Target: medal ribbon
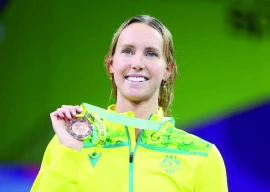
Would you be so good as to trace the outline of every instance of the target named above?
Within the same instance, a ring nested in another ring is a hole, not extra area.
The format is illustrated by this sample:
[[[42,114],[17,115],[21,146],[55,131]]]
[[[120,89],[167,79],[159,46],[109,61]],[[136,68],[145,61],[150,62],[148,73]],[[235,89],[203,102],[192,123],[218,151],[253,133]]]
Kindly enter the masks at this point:
[[[162,121],[158,122],[157,121],[141,119],[133,117],[129,117],[123,114],[121,114],[111,111],[103,109],[87,103],[82,103],[81,106],[83,108],[87,108],[87,111],[89,111],[94,114],[98,117],[102,119],[107,119],[105,120],[115,123],[119,123],[128,126],[134,127],[139,129],[150,130],[154,130],[156,131],[161,129],[165,123],[169,121],[170,122],[171,122],[174,126],[175,122],[174,118],[170,117],[163,117]]]
[[[81,113],[76,115],[77,118],[81,118],[86,117],[91,124],[93,128],[93,130],[92,135],[85,139],[85,142],[91,143],[100,148],[102,148],[106,140],[106,128],[102,120],[106,120],[115,123],[119,123],[128,126],[134,127],[139,129],[148,130],[153,130],[157,131],[161,129],[164,125],[165,123],[169,122],[173,124],[174,126],[175,122],[174,119],[170,117],[163,117],[162,121],[157,122],[157,121],[141,119],[133,117],[129,117],[123,114],[121,114],[111,111],[103,109],[87,103],[83,102],[81,106],[83,110]]]

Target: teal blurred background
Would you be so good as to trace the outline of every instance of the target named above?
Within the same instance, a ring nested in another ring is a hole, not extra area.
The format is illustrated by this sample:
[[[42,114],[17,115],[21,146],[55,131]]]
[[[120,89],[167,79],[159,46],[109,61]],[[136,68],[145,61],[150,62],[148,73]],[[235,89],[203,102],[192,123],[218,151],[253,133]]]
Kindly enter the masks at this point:
[[[173,105],[173,114],[179,127],[204,138],[216,144],[223,155],[227,168],[230,191],[270,191],[270,167],[266,160],[270,160],[268,153],[270,146],[267,141],[269,137],[270,91],[270,5],[266,0],[249,1],[223,0],[159,0],[155,1],[141,0],[131,3],[121,0],[113,2],[98,1],[94,2],[83,0],[78,1],[60,0],[0,0],[0,53],[1,113],[2,133],[0,149],[0,191],[28,191],[38,170],[46,146],[53,135],[49,114],[63,104],[75,105],[85,102],[105,108],[115,100],[110,100],[110,84],[104,68],[104,58],[108,50],[113,34],[123,21],[137,14],[149,14],[161,20],[170,30],[174,38],[176,59],[180,75],[178,77],[175,89],[175,99]],[[252,162],[247,162],[250,156],[257,156]],[[257,167],[258,163],[265,167]]]

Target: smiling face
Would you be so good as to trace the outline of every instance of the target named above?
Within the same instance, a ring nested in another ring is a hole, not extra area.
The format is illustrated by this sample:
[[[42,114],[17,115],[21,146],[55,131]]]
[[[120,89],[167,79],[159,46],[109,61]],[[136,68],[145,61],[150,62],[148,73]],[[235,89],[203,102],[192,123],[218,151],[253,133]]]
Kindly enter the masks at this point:
[[[160,49],[163,49],[163,54],[159,55],[158,59],[160,60],[160,57],[165,57],[166,65],[167,63],[165,78],[162,80],[166,80],[165,84],[161,83],[159,89],[158,102],[158,106],[162,107],[165,116],[170,116],[170,108],[172,104],[174,97],[174,88],[176,80],[177,75],[178,75],[176,62],[174,54],[174,48],[172,36],[170,32],[165,25],[164,25],[157,19],[148,15],[137,15],[123,22],[114,35],[110,46],[108,52],[105,57],[105,65],[106,71],[110,79],[112,86],[112,92],[118,102],[120,98],[124,98],[124,94],[118,97],[118,93],[124,93],[123,89],[118,91],[118,86],[121,84],[116,85],[113,71],[117,72],[117,68],[118,62],[115,66],[115,59],[120,56],[118,54],[115,58],[116,46],[120,44],[118,41],[120,36],[124,30],[126,31],[128,27],[134,24],[141,24],[148,26],[152,31],[154,33],[158,32],[161,36],[164,44],[160,45]],[[145,79],[138,79],[133,78],[133,81],[142,81]],[[129,46],[137,50],[139,49],[135,46],[131,44]],[[136,42],[142,42],[142,38],[136,40]],[[150,48],[155,48],[151,43]],[[151,52],[149,56],[155,56]],[[127,79],[132,81],[132,77]],[[138,96],[132,100],[138,99]],[[131,52],[125,52],[129,54],[133,52]],[[147,66],[144,62],[144,67]],[[150,39],[154,37],[151,35]],[[145,46],[148,47],[148,51],[150,46]],[[126,98],[132,98],[131,96]],[[143,98],[148,98],[146,97],[140,97]],[[119,103],[116,105],[119,106]],[[156,96],[155,94],[152,96]],[[152,101],[156,101],[155,99]]]
[[[117,87],[117,102],[124,100],[127,100],[135,102],[139,102],[149,100],[158,101],[159,89],[162,80],[166,81],[170,74],[170,70],[167,66],[163,53],[163,39],[159,32],[153,28],[143,23],[133,23],[125,28],[120,35],[116,46],[115,53],[111,59],[109,67],[110,73],[113,75],[115,83]]]

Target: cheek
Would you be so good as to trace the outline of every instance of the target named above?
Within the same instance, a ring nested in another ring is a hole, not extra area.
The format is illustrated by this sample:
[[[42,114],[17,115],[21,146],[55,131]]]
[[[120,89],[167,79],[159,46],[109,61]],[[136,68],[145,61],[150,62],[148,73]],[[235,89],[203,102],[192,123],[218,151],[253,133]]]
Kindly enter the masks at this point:
[[[163,77],[165,73],[165,67],[158,65],[150,65],[152,66],[148,69],[151,70],[152,74],[156,77],[159,78],[163,78]]]
[[[123,71],[127,69],[129,65],[128,64],[129,60],[127,59],[119,58],[115,58],[114,61],[114,70],[115,72],[119,72]]]

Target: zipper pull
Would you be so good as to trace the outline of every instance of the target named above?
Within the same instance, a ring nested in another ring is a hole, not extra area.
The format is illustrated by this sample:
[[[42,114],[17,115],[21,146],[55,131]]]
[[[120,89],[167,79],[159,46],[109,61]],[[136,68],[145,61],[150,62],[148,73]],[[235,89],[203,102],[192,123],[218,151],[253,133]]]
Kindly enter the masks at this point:
[[[131,164],[133,162],[134,154],[132,151],[130,154],[130,157],[129,160]]]

